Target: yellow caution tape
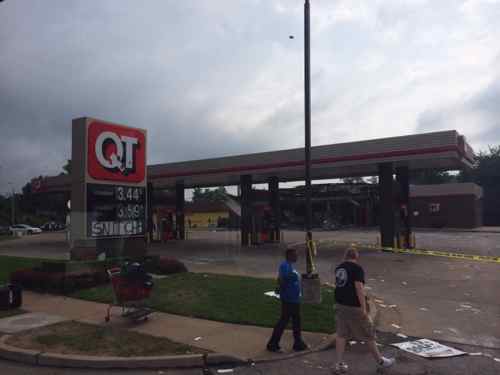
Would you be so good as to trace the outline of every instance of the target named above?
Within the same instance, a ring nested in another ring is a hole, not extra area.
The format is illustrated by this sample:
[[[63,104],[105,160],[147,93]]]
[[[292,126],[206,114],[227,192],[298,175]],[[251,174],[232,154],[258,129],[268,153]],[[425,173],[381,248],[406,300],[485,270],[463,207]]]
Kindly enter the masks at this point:
[[[365,248],[382,251],[389,251],[395,253],[402,253],[422,255],[434,256],[450,258],[456,259],[460,259],[484,262],[500,263],[500,256],[492,256],[476,255],[443,251],[436,250],[414,249],[404,249],[385,247],[376,246],[367,244],[357,243],[344,242],[335,240],[319,240],[320,243],[329,243],[343,245],[354,245]]]

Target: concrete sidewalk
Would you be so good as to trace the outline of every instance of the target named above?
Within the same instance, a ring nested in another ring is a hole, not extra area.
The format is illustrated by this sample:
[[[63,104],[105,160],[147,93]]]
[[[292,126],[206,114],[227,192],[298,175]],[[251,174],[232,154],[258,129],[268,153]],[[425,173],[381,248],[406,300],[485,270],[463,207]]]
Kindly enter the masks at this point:
[[[271,334],[271,328],[231,324],[193,318],[158,312],[151,315],[148,321],[137,324],[125,319],[120,316],[121,308],[113,308],[110,323],[105,323],[107,305],[65,297],[30,292],[26,291],[23,295],[23,309],[30,312],[41,312],[62,317],[67,319],[103,325],[108,324],[155,336],[166,337],[176,342],[195,346],[246,360],[248,359],[257,360],[280,358],[283,354],[270,353],[265,350],[265,346]],[[327,343],[332,339],[329,335],[323,334],[303,332],[304,339],[312,348],[316,348]],[[281,345],[285,352],[290,352],[293,344],[293,339],[291,331],[286,331],[283,337]]]

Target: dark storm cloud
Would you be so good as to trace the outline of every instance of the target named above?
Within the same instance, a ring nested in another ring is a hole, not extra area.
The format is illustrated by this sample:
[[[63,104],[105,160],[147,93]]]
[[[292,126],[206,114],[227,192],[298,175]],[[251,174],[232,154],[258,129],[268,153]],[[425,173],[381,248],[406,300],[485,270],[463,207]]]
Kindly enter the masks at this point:
[[[34,175],[57,173],[70,153],[71,119],[86,115],[145,128],[150,132],[149,161],[154,162],[180,160],[259,150],[262,146],[233,132],[227,133],[228,128],[239,124],[218,124],[213,121],[213,111],[225,106],[225,100],[246,85],[269,59],[273,48],[286,42],[285,36],[295,27],[294,21],[281,17],[269,2],[236,4],[232,1],[202,2],[193,0],[180,2],[84,1],[10,1],[0,6],[0,40],[2,47],[0,58],[0,126],[2,133],[0,140],[0,192],[5,191],[7,178],[19,187]]]
[[[0,4],[0,193],[5,192],[10,181],[19,188],[34,176],[58,173],[70,154],[71,119],[87,115],[147,129],[149,137],[148,160],[152,163],[195,159],[296,147],[303,145],[303,0],[150,0],[146,1],[112,0],[8,0]],[[496,90],[492,88],[464,103],[448,93],[455,90],[438,81],[443,78],[462,91],[478,92],[481,79],[492,69],[488,64],[498,44],[500,5],[473,1],[458,7],[454,1],[433,2],[424,0],[396,1],[313,0],[312,5],[312,144],[320,144],[403,134],[418,130],[433,130],[461,118],[460,113],[474,114],[479,137],[495,136],[498,117],[495,106]],[[395,118],[399,119],[397,127],[386,126]]]

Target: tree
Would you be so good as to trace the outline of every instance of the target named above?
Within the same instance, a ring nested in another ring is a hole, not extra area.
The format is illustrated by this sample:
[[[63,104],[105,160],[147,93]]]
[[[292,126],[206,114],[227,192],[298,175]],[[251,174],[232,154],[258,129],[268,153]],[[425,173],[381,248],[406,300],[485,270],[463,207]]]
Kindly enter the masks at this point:
[[[439,184],[457,182],[457,177],[445,171],[427,170],[417,172],[411,176],[410,181],[411,184],[421,185],[430,184]]]
[[[193,193],[193,201],[198,201],[203,199],[203,190],[199,187],[195,187]]]
[[[488,151],[481,151],[476,157],[476,163],[471,170],[462,171],[457,178],[461,182],[475,182],[483,188],[483,221],[484,225],[500,225],[500,145],[489,147]]]
[[[65,175],[70,175],[71,173],[72,168],[71,167],[71,159],[68,159],[65,165],[62,167],[63,171],[61,174],[62,175],[67,174]]]
[[[215,189],[208,189],[195,188],[193,194],[193,200],[194,202],[202,200],[213,202],[220,202],[225,201],[227,192],[225,187],[222,186]]]

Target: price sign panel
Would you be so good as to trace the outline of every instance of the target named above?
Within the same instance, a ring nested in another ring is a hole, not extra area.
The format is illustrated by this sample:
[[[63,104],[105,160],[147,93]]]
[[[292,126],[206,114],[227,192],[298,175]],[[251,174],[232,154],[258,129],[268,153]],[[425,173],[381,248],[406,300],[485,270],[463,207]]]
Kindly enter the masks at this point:
[[[146,130],[87,117],[72,120],[72,194],[71,221],[72,256],[76,259],[87,256],[88,249],[105,250],[124,247],[129,243],[135,243],[128,248],[139,249],[140,237],[145,237],[147,232],[147,150],[147,134]],[[129,237],[135,240],[128,241]]]
[[[87,184],[87,236],[90,238],[108,238],[125,237],[144,236],[146,225],[146,193],[144,187],[136,186],[106,185],[98,184]]]

